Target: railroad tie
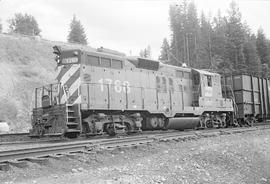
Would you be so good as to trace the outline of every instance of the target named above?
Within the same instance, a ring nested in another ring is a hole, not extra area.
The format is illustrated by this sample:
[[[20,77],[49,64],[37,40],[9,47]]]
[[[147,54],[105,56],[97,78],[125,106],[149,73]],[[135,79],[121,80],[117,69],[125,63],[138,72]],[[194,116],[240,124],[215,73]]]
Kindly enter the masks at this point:
[[[8,162],[9,164],[18,168],[26,168],[28,166],[27,161],[25,161],[21,160],[21,161],[12,160]]]
[[[29,158],[23,159],[26,160],[30,162],[40,164],[44,164],[48,162],[48,159],[46,158],[37,157],[33,157]]]
[[[7,163],[0,163],[0,170],[2,171],[6,171],[10,170],[10,165]]]

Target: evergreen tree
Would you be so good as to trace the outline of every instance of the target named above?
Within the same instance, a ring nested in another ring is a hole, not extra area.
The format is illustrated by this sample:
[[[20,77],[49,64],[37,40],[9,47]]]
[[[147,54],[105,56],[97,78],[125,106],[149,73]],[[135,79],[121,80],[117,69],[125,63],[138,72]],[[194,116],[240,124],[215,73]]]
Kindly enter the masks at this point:
[[[197,15],[197,10],[193,2],[189,3],[185,0],[178,4],[172,4],[169,11],[170,21],[170,25],[172,33],[171,44],[171,52],[174,57],[172,57],[171,64],[176,65],[181,65],[181,63],[186,63],[191,66],[195,66],[197,60],[196,47],[196,43],[198,35],[198,27],[199,27]]]
[[[167,62],[169,61],[169,51],[170,53],[169,49],[170,47],[168,42],[166,38],[164,38],[163,43],[161,47],[161,52],[159,58],[159,60]]]
[[[269,64],[265,63],[266,64],[262,64],[262,77],[267,78],[269,78],[270,74],[270,69]]]
[[[76,19],[76,16],[74,15],[72,20],[70,24],[70,31],[68,35],[68,42],[73,43],[78,43],[82,44],[87,45],[87,40],[85,32],[83,27],[80,21]]]
[[[187,62],[188,66],[194,67],[198,67],[197,46],[198,35],[199,27],[199,23],[197,13],[197,9],[194,3],[192,2],[191,1],[188,5],[187,13],[186,18],[187,16],[186,23],[185,35],[186,39],[187,57]]]
[[[170,5],[169,15],[170,17],[170,25],[172,33],[171,42],[171,52],[174,57],[171,57],[170,64],[178,66],[183,62],[186,62],[186,58],[185,35],[184,30],[186,17],[187,7],[187,2],[185,1],[184,0],[182,4],[175,4],[175,3]]]
[[[248,37],[247,40],[244,45],[244,51],[245,61],[247,68],[247,72],[250,74],[258,76],[261,75],[261,62],[257,54],[256,49],[256,39],[255,35],[252,35]]]
[[[270,64],[270,55],[269,50],[265,36],[263,30],[260,28],[257,33],[257,39],[256,44],[257,48],[257,52],[262,63],[263,64]]]
[[[246,23],[242,23],[240,10],[234,1],[231,1],[227,16],[222,16],[219,10],[217,16],[214,17],[212,22],[202,13],[199,20],[197,17],[197,13],[196,6],[191,2],[187,0],[183,0],[178,4],[171,4],[169,9],[171,35],[170,52],[173,57],[168,58],[170,64],[177,65],[185,62],[191,67],[207,69],[211,67],[220,72],[230,72],[245,73],[247,72],[254,75],[260,75],[263,71],[267,75],[270,64],[270,40],[267,40],[262,30],[258,30],[257,38],[253,35],[249,27]],[[163,47],[160,58],[166,57],[165,52]]]
[[[141,50],[139,54],[141,56],[139,57],[145,58],[149,58],[150,60],[151,56],[151,47],[149,46],[147,46],[147,48]]]
[[[226,18],[222,16],[220,10],[219,10],[217,15],[213,20],[213,29],[211,43],[213,44],[211,44],[213,59],[213,64],[215,67],[213,68],[224,70],[221,66],[225,67],[226,66],[230,67],[227,62],[228,62],[225,57],[225,53],[226,35]]]
[[[41,30],[40,30],[37,22],[35,18],[31,15],[19,13],[16,13],[13,19],[8,20],[10,32],[12,32],[27,35],[40,35]]]
[[[245,35],[241,21],[241,14],[238,7],[234,1],[230,3],[230,8],[228,12],[229,13],[227,22],[226,27],[226,42],[225,55],[225,59],[229,61],[233,64],[233,67],[236,72],[244,72],[246,71],[244,57],[243,50],[243,46],[245,39]]]
[[[201,13],[200,22],[199,36],[198,43],[198,50],[197,52],[199,60],[197,67],[200,68],[208,69],[212,67],[212,45],[211,40],[212,32],[212,28],[210,22],[210,20],[207,20],[203,12]]]

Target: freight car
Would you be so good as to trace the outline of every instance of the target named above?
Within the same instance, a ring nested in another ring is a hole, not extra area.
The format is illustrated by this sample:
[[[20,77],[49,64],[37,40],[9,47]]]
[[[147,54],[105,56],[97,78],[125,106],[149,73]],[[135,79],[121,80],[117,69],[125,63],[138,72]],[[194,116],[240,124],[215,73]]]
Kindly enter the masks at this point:
[[[264,121],[270,118],[270,112],[269,114],[270,106],[270,97],[269,99],[270,91],[270,83],[269,79],[249,75],[245,74],[233,74],[229,75],[225,75],[222,79],[222,83],[225,88],[223,88],[223,95],[229,97],[229,96],[233,97],[235,104],[235,118],[238,124],[242,126],[243,125],[248,125],[252,126],[255,123]],[[230,88],[227,87],[230,86]]]
[[[234,118],[234,113],[233,100],[222,96],[221,76],[219,74],[197,69],[167,65],[158,61],[136,57],[127,57],[120,53],[108,50],[102,48],[97,50],[89,51],[81,49],[63,50],[59,47],[55,46],[54,51],[59,72],[57,76],[57,83],[40,87],[35,89],[35,107],[32,114],[32,128],[30,131],[30,136],[61,135],[69,137],[75,137],[81,134],[93,135],[107,133],[110,135],[114,135],[118,133],[127,133],[138,132],[143,130],[166,129],[175,129],[221,127],[225,127],[232,123]]]

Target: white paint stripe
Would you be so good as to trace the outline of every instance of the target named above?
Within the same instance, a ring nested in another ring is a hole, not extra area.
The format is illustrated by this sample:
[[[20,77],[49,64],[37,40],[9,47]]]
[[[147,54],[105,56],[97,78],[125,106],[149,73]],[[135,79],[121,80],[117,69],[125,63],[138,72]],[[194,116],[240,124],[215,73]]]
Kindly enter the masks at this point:
[[[65,92],[63,96],[62,94],[61,100],[61,104],[65,103],[66,101],[67,103],[67,96]]]
[[[57,67],[57,77],[59,75],[63,67],[63,65],[61,65]]]
[[[61,103],[63,103],[67,102],[67,95],[71,96],[78,88],[79,91],[80,81],[80,76],[70,87],[68,93],[69,94],[65,94],[64,92],[64,94],[61,98]]]
[[[80,104],[81,102],[81,96],[80,94],[76,100],[75,100],[73,104]]]
[[[64,65],[61,65],[57,67],[57,71],[56,80],[58,80],[58,78],[62,70]]]
[[[70,86],[69,91],[69,95],[72,95],[78,88],[79,90],[80,82],[80,77]]]
[[[81,65],[73,65],[63,76],[60,80],[61,84],[64,85],[69,79],[78,69],[80,66]]]

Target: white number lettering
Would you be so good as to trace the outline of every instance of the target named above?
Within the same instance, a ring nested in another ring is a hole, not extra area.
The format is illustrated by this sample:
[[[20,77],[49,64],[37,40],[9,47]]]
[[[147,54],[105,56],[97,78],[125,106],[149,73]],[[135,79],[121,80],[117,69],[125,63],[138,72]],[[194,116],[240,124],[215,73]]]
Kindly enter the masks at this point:
[[[106,82],[104,83],[109,85],[109,87],[111,87],[112,81],[112,79],[105,79]]]
[[[101,91],[102,93],[104,91],[104,87],[103,80],[101,77],[101,79],[97,81],[100,83]]]
[[[114,85],[115,85],[114,88],[117,93],[121,93],[122,92],[122,88],[121,81],[119,80],[115,80]]]
[[[63,64],[76,63],[78,62],[78,58],[76,57],[73,57],[69,58],[63,58],[62,61]]]
[[[123,91],[129,93],[130,93],[131,89],[130,91],[130,83],[127,81],[123,81]]]
[[[101,78],[98,82],[100,85],[101,92],[105,91],[104,90],[104,85],[108,85],[110,88],[113,83],[115,92],[120,93],[122,92],[127,93],[125,92],[129,93],[131,92],[130,83],[127,81],[120,82],[122,81],[118,80],[115,80],[114,83],[112,79],[105,78],[107,79],[105,79]]]

